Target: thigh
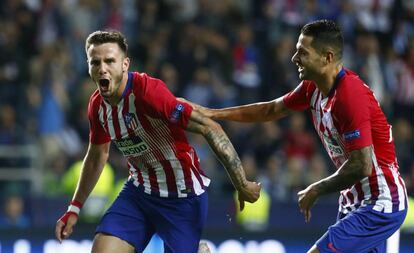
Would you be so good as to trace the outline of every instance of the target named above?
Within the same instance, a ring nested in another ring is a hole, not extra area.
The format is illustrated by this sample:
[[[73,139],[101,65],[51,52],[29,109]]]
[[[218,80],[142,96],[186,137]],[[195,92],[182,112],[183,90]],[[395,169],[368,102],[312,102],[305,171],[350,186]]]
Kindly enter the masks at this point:
[[[120,252],[127,253],[134,253],[135,249],[132,245],[125,241],[117,237],[100,233],[99,233],[97,234],[96,234],[93,242],[92,253],[116,253]]]
[[[156,231],[163,240],[164,242],[164,253],[179,253],[183,252],[190,253],[196,253],[197,251],[203,227],[206,219],[208,206],[208,197],[207,193],[203,193],[202,195],[185,199],[181,199],[167,200],[158,206],[157,212],[159,217],[155,223]]]
[[[350,252],[385,252],[385,241],[390,236],[400,227],[404,219],[406,211],[402,211],[395,213],[383,213],[372,210],[372,206],[365,206],[367,207],[362,207],[336,222],[333,226],[329,227],[328,231],[318,240],[316,244],[320,252],[341,252],[345,253]]]
[[[142,252],[148,244],[155,231],[153,226],[150,222],[148,218],[137,203],[140,202],[140,196],[137,196],[137,192],[133,191],[126,185],[112,205],[105,214],[97,227],[96,232],[101,234],[110,235],[128,243],[134,247],[137,252]]]
[[[320,252],[316,245],[314,245],[311,247],[312,248],[308,250],[307,253],[320,253]]]

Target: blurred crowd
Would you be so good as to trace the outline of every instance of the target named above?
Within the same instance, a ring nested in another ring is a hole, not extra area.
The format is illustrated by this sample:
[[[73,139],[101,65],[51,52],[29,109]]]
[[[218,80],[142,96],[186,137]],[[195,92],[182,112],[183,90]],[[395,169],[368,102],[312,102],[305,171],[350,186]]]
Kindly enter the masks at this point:
[[[34,194],[47,197],[70,196],[75,187],[61,187],[69,184],[64,180],[75,180],[71,171],[82,158],[87,147],[89,126],[87,116],[87,104],[90,95],[96,87],[90,80],[87,71],[84,41],[89,33],[96,30],[115,29],[122,31],[128,40],[132,71],[145,72],[163,80],[174,94],[205,106],[216,108],[273,99],[293,89],[299,82],[296,66],[290,62],[301,26],[310,21],[323,18],[335,20],[342,27],[345,38],[344,62],[346,67],[358,73],[372,89],[392,125],[400,167],[410,195],[414,197],[414,127],[414,1],[408,0],[192,0],[2,0],[0,7],[0,146],[21,145],[36,145],[40,151],[39,155],[42,189]],[[308,113],[298,113],[280,121],[257,124],[248,124],[221,122],[239,154],[249,178],[260,181],[273,201],[297,201],[296,193],[311,183],[332,173],[334,169],[311,126]],[[18,226],[28,226],[30,222],[24,211],[24,202],[32,193],[25,182],[1,178],[0,185],[2,214],[12,213],[10,220],[0,219],[0,228],[14,223]],[[232,188],[224,170],[201,137],[189,134],[190,141],[198,152],[204,170],[213,180],[210,192],[214,195],[232,194]],[[116,150],[112,150],[109,162],[111,174],[106,184],[114,188],[101,190],[103,197],[114,191],[127,175],[126,162]],[[19,161],[0,158],[0,177],[2,167],[19,167]],[[20,207],[22,217],[15,217]]]

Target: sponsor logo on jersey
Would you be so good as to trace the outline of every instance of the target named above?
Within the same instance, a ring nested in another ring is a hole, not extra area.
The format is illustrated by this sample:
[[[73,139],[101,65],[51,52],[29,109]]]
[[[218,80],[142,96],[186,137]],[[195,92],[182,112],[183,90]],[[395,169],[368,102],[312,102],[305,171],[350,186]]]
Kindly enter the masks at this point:
[[[180,192],[184,194],[188,194],[192,193],[192,189],[188,188],[185,189],[180,190]]]
[[[170,122],[175,123],[177,123],[181,116],[183,111],[184,111],[184,105],[179,103],[179,105],[178,103],[172,112],[169,119],[170,119]]]
[[[139,136],[135,136],[131,138],[120,139],[122,140],[116,140],[115,143],[118,148],[125,157],[135,156],[139,155],[150,148],[149,147]]]
[[[134,130],[138,127],[138,121],[136,115],[133,113],[126,113],[124,116],[124,120],[126,125],[129,129]]]
[[[332,137],[330,137],[324,134],[324,139],[327,147],[332,155],[337,156],[343,155],[344,153],[342,149],[336,140]]]
[[[344,139],[348,141],[360,138],[360,132],[359,130],[355,130],[350,132],[344,133]]]

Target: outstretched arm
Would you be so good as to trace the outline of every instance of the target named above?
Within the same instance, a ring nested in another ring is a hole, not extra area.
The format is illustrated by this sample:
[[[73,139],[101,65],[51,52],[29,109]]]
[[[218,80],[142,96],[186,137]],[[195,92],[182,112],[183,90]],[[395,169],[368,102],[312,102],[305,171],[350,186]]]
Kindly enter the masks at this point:
[[[103,144],[99,145],[89,144],[88,150],[85,157],[83,161],[83,165],[80,177],[78,183],[77,187],[74,194],[73,199],[82,203],[84,203],[92,191],[98,181],[98,180],[107,161],[109,154],[110,142]]]
[[[192,112],[186,130],[203,135],[209,145],[225,168],[234,186],[239,193],[240,209],[241,211],[244,206],[244,201],[254,202],[259,198],[261,185],[247,180],[240,159],[231,142],[219,124],[200,113],[196,107]]]
[[[304,213],[306,222],[310,220],[311,215],[310,210],[314,203],[321,196],[330,193],[337,192],[350,187],[358,181],[365,177],[370,176],[372,171],[372,146],[368,146],[361,149],[351,151],[349,159],[333,174],[317,182],[312,184],[298,193],[300,211]]]
[[[72,202],[76,202],[82,205],[86,200],[95,186],[101,174],[109,155],[110,142],[103,144],[99,145],[95,145],[90,143],[85,157],[83,161],[83,165],[77,187],[73,196]],[[78,218],[76,213],[71,212],[67,212],[58,221],[56,225],[55,232],[56,238],[60,241],[69,237],[73,231],[73,227],[76,223]]]
[[[291,112],[285,105],[283,101],[283,96],[274,100],[265,102],[261,102],[220,109],[214,109],[206,108],[181,98],[179,99],[191,104],[195,108],[206,116],[212,119],[219,120],[226,120],[244,122],[260,122],[277,120],[286,116]]]

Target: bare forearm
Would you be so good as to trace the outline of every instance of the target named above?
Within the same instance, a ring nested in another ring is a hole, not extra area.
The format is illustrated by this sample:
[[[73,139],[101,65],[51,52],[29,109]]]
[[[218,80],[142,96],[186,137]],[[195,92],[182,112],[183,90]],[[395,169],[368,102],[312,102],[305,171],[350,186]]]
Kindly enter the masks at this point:
[[[190,120],[187,126],[186,130],[193,132],[198,133],[204,136],[210,147],[218,158],[225,168],[234,186],[238,190],[243,187],[247,184],[244,171],[239,157],[233,146],[224,131],[219,124],[207,117],[197,108],[192,111]]]
[[[349,188],[359,180],[363,178],[362,173],[360,173],[358,168],[354,165],[348,161],[339,169],[339,170],[330,176],[326,178],[321,180],[315,184],[315,188],[320,195],[336,192]]]
[[[82,202],[80,203],[84,203],[94,188],[98,180],[101,173],[101,170],[95,169],[97,167],[86,164],[85,165],[81,172],[77,187],[74,194],[73,199]]]
[[[108,157],[107,153],[97,155],[88,153],[85,157],[77,187],[74,194],[73,199],[84,203],[94,188],[101,174]]]
[[[371,147],[366,147],[359,151],[352,154],[350,158],[332,175],[315,183],[313,188],[321,195],[340,191],[348,188],[355,184],[358,181],[371,174],[371,168],[370,157]]]
[[[267,121],[276,120],[285,116],[288,114],[288,109],[284,105],[284,104],[281,98],[275,100],[266,102],[262,102],[221,109],[208,109],[207,115],[213,119],[222,120],[227,120],[243,122],[262,122]]]
[[[232,182],[236,189],[240,189],[246,186],[247,182],[243,168],[239,157],[232,144],[227,136],[221,128],[217,128],[213,129],[206,134],[205,137],[209,145],[225,168]]]

